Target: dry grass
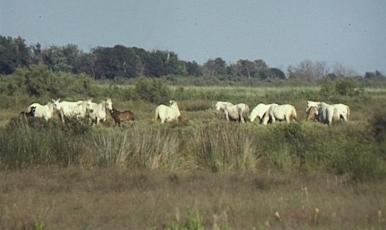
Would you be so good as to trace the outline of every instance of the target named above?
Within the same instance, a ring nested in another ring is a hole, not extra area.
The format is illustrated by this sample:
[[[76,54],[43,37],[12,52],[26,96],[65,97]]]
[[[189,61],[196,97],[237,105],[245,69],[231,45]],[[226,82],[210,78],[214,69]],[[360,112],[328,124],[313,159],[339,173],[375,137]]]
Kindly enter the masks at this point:
[[[313,174],[303,175],[299,174],[245,173],[229,173],[215,174],[203,171],[179,173],[169,173],[157,171],[128,171],[111,168],[107,169],[83,170],[74,168],[62,169],[44,169],[18,171],[3,171],[0,175],[0,229],[161,229],[169,226],[178,219],[183,224],[191,213],[196,213],[200,218],[202,225],[209,229],[214,227],[237,229],[264,229],[268,228],[279,229],[307,229],[311,228],[326,229],[381,229],[386,226],[385,217],[386,197],[385,182],[374,184],[370,183],[352,184],[346,182],[345,178],[326,174]]]

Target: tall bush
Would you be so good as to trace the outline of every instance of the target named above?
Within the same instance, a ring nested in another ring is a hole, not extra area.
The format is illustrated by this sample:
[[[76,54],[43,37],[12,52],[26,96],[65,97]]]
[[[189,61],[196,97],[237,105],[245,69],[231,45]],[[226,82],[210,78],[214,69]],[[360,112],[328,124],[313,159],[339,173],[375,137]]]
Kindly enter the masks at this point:
[[[171,95],[171,91],[168,86],[164,84],[161,80],[155,79],[144,78],[140,78],[135,84],[135,91],[137,95],[138,95],[140,99],[154,103],[165,103],[169,100]]]

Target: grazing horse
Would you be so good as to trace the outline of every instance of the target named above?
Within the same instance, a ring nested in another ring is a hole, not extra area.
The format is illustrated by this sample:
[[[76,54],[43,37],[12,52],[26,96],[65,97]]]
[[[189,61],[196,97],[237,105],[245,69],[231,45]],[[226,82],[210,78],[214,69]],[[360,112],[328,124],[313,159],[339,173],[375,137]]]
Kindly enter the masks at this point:
[[[232,106],[233,104],[229,102],[218,101],[215,106],[216,110],[218,111],[222,111],[224,110],[226,106]]]
[[[267,104],[259,103],[252,111],[249,117],[249,119],[252,123],[257,117],[259,120],[261,124],[262,121],[264,116],[268,110],[272,105],[278,105],[276,104]]]
[[[243,103],[238,103],[240,104],[232,105],[225,105],[223,109],[222,107],[221,109],[225,114],[227,121],[234,120],[239,121],[243,123],[245,123],[245,119],[248,117],[249,111],[249,106]]]
[[[275,105],[270,106],[270,107],[267,112],[263,119],[263,124],[266,125],[267,125],[269,120],[271,120],[273,124],[276,120],[282,121],[284,120],[288,123],[289,123],[293,120],[295,120],[296,122],[297,116],[297,115],[295,107],[292,105],[287,104],[281,105],[273,104]]]
[[[70,118],[77,118],[77,119],[81,118],[85,118],[87,114],[87,108],[91,106],[91,99],[90,99],[86,101],[79,101],[75,102],[63,101],[60,102],[60,98],[56,100],[52,99],[54,107],[59,113],[62,121],[64,124],[64,119],[65,117]]]
[[[169,101],[170,105],[171,106],[167,106],[162,104],[156,107],[155,114],[155,120],[156,120],[160,119],[162,124],[163,123],[166,121],[166,122],[170,122],[176,120],[178,121],[178,119],[181,115],[176,101],[172,100]]]
[[[318,120],[323,123],[330,125],[331,125],[333,121],[344,120],[342,121],[347,122],[349,118],[350,114],[350,110],[349,106],[342,104],[333,104],[331,105],[324,102],[307,101],[307,105],[306,112],[312,107],[314,107],[318,108]]]
[[[88,113],[87,115],[88,115],[91,120],[91,123],[95,123],[97,126],[101,120],[102,121],[105,122],[107,118],[107,111],[112,111],[113,107],[112,106],[112,100],[109,98],[99,103],[99,104],[91,102],[92,103],[88,103],[86,108]]]
[[[47,121],[53,117],[54,109],[54,104],[52,103],[47,103],[46,105],[42,105],[38,103],[34,103],[30,105],[29,105],[25,113],[25,115],[33,116],[34,117],[43,118]]]
[[[314,106],[310,107],[307,111],[307,115],[306,120],[317,121],[319,120],[318,116],[319,116],[318,108]]]
[[[219,112],[224,112],[227,105],[228,106],[233,106],[233,104],[229,102],[220,101],[216,102],[215,107],[215,109]],[[220,116],[219,113],[216,114],[219,115],[218,117],[220,117]]]
[[[121,122],[132,121],[134,121],[135,120],[134,115],[134,113],[130,111],[122,111],[122,112],[117,110],[113,108],[112,110],[109,110],[112,117],[116,125],[117,123],[119,127],[120,125],[121,127]]]

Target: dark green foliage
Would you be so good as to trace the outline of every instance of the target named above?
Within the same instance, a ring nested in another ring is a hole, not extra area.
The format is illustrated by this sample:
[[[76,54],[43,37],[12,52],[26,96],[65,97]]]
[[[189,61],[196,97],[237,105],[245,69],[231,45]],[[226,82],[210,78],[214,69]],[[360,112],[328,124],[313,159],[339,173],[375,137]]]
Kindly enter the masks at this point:
[[[10,77],[0,77],[0,89],[2,89],[1,93],[8,95],[26,95],[36,97],[60,98],[77,95],[95,96],[96,92],[96,89],[91,80],[91,79],[84,75],[73,75],[66,73],[56,73],[49,70],[47,66],[43,65],[33,65],[28,68],[23,68],[19,69]]]
[[[204,75],[213,76],[219,75],[223,75],[227,73],[226,64],[226,62],[221,58],[219,57],[213,60],[211,59],[206,62],[203,66],[203,71]]]
[[[380,72],[378,71],[374,71],[376,72],[366,72],[364,78],[366,80],[386,80],[386,76]]]
[[[374,136],[378,142],[386,142],[386,113],[377,111],[376,115],[374,117],[371,122],[372,129]]]
[[[335,95],[336,91],[335,90],[335,85],[333,81],[327,81],[321,85],[320,92],[319,91],[320,95],[321,95],[325,97],[329,97],[333,95]]]
[[[344,79],[339,79],[335,81],[329,80],[327,80],[322,84],[320,92],[321,95],[326,97],[330,97],[335,95],[346,96],[357,96],[362,94],[363,92],[363,86],[360,85],[359,82],[353,79],[347,78],[342,78]]]
[[[175,52],[158,50],[150,51],[135,47],[127,47],[123,45],[116,45],[112,47],[97,47],[88,52],[84,52],[75,45],[71,44],[60,46],[51,46],[43,49],[39,43],[28,46],[22,38],[16,38],[0,36],[0,74],[13,74],[17,68],[28,67],[32,65],[45,65],[54,72],[65,72],[75,74],[86,74],[95,79],[107,79],[111,80],[136,78],[142,76],[161,78],[167,78],[172,84],[217,85],[251,85],[272,84],[279,85],[284,83],[295,85],[315,84],[325,79],[335,79],[343,77],[352,76],[351,72],[338,65],[334,73],[328,73],[326,63],[322,62],[306,60],[297,65],[288,67],[288,79],[283,71],[277,68],[270,68],[263,59],[253,60],[239,59],[235,64],[228,64],[220,57],[210,59],[201,65],[194,61],[181,61]],[[357,81],[368,86],[385,84],[386,78],[382,72],[366,72],[365,77],[357,76]],[[346,84],[338,87],[335,91],[342,95],[358,94],[358,90],[352,91],[346,88]],[[12,84],[8,90],[12,92]],[[32,94],[40,94],[40,92],[32,92]],[[327,94],[328,90],[322,91]]]
[[[238,60],[236,64],[231,64],[229,67],[229,72],[233,75],[241,76],[243,77],[254,78],[259,76],[259,73],[268,69],[268,67],[264,61],[262,60],[256,60],[252,62],[252,61],[240,59],[241,60]]]
[[[72,44],[67,45],[62,47],[52,46],[46,49],[41,52],[41,56],[42,62],[48,66],[50,70],[57,71],[61,71],[75,73],[80,73],[83,65],[87,63],[83,63],[84,57],[85,59],[85,54],[80,50],[79,50],[77,46]]]
[[[142,65],[140,58],[136,54],[133,49],[125,47],[120,45],[117,45],[112,48],[104,47],[99,47],[93,50],[92,55],[95,65],[95,78],[106,78],[111,79],[119,77],[126,78],[132,78],[137,76],[141,73]]]
[[[187,62],[185,63],[186,67],[187,74],[191,76],[197,76],[195,77],[202,75],[202,71],[198,63],[194,61],[192,62]]]
[[[155,79],[145,78],[141,78],[135,82],[135,91],[139,98],[143,100],[158,104],[160,103],[164,103],[168,102],[169,99],[170,101],[171,92],[167,85],[165,85],[161,80]]]
[[[277,80],[282,80],[286,79],[286,77],[284,73],[279,69],[275,68],[270,68],[259,72],[259,75],[260,79],[265,80],[270,80],[268,81]]]
[[[15,38],[0,36],[0,74],[9,74],[13,73],[16,69],[21,67],[28,66],[31,62],[30,49],[25,43],[24,39],[19,37]]]
[[[362,93],[363,89],[359,84],[357,81],[351,79],[345,78],[347,79],[338,80],[335,87],[336,91],[339,95],[346,96],[356,96]]]

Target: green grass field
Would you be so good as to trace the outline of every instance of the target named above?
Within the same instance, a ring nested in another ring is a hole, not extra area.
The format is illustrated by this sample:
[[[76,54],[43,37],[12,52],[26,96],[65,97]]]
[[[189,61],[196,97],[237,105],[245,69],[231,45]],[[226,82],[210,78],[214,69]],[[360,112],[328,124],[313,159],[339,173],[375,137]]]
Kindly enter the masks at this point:
[[[320,96],[318,87],[215,87],[171,86],[171,97],[177,101],[183,115],[188,118],[188,122],[161,125],[153,120],[154,110],[157,104],[133,98],[131,94],[132,86],[97,85],[101,92],[93,98],[97,101],[108,96],[112,98],[114,107],[120,110],[132,110],[136,115],[136,121],[121,128],[114,126],[111,119],[97,127],[90,127],[83,121],[70,121],[64,125],[56,118],[48,123],[33,118],[27,123],[15,118],[31,102],[47,102],[51,99],[46,96],[35,98],[22,95],[4,96],[0,106],[0,229],[221,229],[384,229],[386,225],[385,215],[386,209],[386,168],[385,141],[376,138],[374,128],[375,115],[384,114],[386,106],[386,90],[381,88],[366,88],[361,96]],[[212,105],[218,100],[247,103],[252,108],[260,102],[267,103],[273,102],[294,104],[298,112],[299,122],[291,125],[281,123],[265,126],[255,123],[240,124],[235,122],[229,123],[217,115]],[[336,123],[330,126],[305,121],[305,108],[307,99],[322,100],[331,103],[341,102],[351,106],[352,115],[348,124]],[[87,99],[88,95],[74,95],[63,99]]]

